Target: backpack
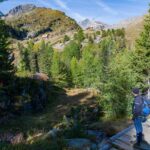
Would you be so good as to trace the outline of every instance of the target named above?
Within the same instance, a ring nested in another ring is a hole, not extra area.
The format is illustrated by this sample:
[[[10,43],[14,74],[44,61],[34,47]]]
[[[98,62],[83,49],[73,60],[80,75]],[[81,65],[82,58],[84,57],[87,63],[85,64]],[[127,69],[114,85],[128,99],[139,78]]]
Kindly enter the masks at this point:
[[[148,102],[149,101],[144,98],[142,98],[143,102],[143,106],[142,110],[143,116],[147,117],[148,116],[150,115],[150,103]]]

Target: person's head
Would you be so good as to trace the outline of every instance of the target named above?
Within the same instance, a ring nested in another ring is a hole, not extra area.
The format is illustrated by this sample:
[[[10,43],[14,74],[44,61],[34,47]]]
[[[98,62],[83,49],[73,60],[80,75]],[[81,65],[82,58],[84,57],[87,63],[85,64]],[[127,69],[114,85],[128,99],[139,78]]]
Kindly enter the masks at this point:
[[[132,89],[132,93],[134,96],[138,96],[140,93],[140,89],[138,88],[134,88]]]

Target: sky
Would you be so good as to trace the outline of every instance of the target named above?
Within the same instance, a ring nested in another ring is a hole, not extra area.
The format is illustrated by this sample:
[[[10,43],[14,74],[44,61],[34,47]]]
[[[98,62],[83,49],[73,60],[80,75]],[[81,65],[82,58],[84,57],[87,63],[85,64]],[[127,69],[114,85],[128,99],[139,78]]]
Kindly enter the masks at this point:
[[[0,11],[6,14],[8,11],[18,5],[23,4],[34,4],[41,7],[46,7],[63,11],[64,12],[69,16],[73,18],[77,21],[79,21],[83,20],[87,18],[103,22],[109,24],[114,24],[126,19],[128,19],[137,16],[145,15],[148,9],[148,5],[150,2],[150,0],[7,0],[5,1],[0,3]]]

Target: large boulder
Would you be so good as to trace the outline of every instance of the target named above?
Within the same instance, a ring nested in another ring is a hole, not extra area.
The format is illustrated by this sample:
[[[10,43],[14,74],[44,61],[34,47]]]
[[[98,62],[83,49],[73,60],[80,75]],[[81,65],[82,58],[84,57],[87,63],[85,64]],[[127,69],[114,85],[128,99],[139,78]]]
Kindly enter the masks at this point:
[[[67,142],[68,147],[73,149],[80,150],[90,150],[92,147],[92,142],[89,140],[87,139],[77,138],[75,139],[68,139]]]

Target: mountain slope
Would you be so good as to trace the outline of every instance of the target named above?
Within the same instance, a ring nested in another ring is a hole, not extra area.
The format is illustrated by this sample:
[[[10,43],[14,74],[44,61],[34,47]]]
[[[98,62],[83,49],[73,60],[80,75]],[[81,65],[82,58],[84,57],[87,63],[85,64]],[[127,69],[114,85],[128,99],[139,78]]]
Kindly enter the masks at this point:
[[[127,27],[126,25],[125,32],[126,30],[126,35],[127,43],[132,47],[134,45],[135,41],[138,37],[140,33],[141,33],[144,26],[144,16],[140,17],[139,17],[134,20],[131,22],[130,23]]]
[[[0,17],[4,16],[4,15],[0,10]]]
[[[26,4],[28,5],[20,5],[16,7],[9,11],[10,12],[6,15],[9,17],[12,17],[17,15],[21,15],[21,14],[29,12],[36,8],[36,6],[31,4]]]
[[[136,17],[130,18],[126,20],[120,22],[120,23],[109,26],[108,29],[115,29],[124,28],[126,33],[127,44],[131,47],[135,44],[135,42],[139,35],[142,31],[144,24],[144,16],[139,16],[141,17]]]
[[[72,19],[67,16],[63,12],[46,8],[32,7],[29,5],[25,5],[23,6],[19,6],[10,11],[6,17],[5,16],[6,23],[14,30],[15,28],[16,33],[14,32],[12,33],[15,33],[17,37],[24,38],[22,39],[29,38],[33,38],[38,36],[47,32],[54,32],[57,34],[63,34],[68,31],[72,30],[76,30],[80,28],[78,24]]]
[[[80,24],[81,28],[85,29],[89,28],[93,28],[95,30],[99,30],[104,29],[107,25],[106,24],[99,21],[89,20],[90,19],[86,19],[84,20],[80,22],[79,21],[79,26]]]

